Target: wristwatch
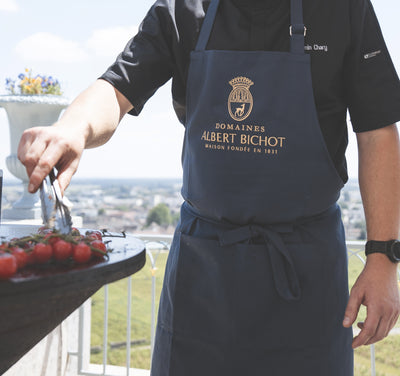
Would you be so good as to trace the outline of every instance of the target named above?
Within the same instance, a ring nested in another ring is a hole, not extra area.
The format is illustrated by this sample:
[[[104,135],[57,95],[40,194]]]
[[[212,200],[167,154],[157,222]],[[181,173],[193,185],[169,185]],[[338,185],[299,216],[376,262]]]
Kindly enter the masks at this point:
[[[366,242],[365,251],[366,256],[373,253],[380,253],[384,254],[394,263],[400,262],[400,240],[378,241],[370,240]]]

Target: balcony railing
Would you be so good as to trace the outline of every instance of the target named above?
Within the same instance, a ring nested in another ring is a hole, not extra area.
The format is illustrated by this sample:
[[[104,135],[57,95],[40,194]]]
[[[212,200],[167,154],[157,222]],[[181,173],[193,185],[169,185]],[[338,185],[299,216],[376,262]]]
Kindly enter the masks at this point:
[[[127,288],[127,300],[126,309],[127,313],[126,332],[126,364],[124,367],[111,365],[107,363],[108,353],[108,336],[109,322],[108,318],[109,290],[108,286],[103,287],[104,301],[103,334],[103,341],[102,345],[103,353],[103,364],[94,364],[90,362],[91,350],[91,303],[89,299],[79,310],[79,325],[78,348],[74,351],[69,351],[69,356],[77,358],[78,375],[102,376],[120,376],[124,375],[139,376],[148,376],[151,372],[148,370],[134,368],[131,362],[131,324],[132,302],[132,277],[126,278]],[[151,316],[150,350],[153,351],[155,330],[157,301],[156,294],[156,257],[160,251],[168,251],[172,240],[172,236],[149,236],[137,236],[146,242],[147,254],[151,265],[151,312],[148,312]],[[347,242],[349,260],[354,258],[361,263],[365,263],[363,256],[364,242],[354,241]],[[370,345],[370,358],[371,362],[370,371],[371,376],[376,376],[375,365],[375,345]]]
[[[126,307],[127,315],[125,348],[126,346],[126,366],[124,367],[107,364],[108,352],[108,328],[109,290],[108,285],[103,287],[104,301],[103,330],[103,342],[101,346],[103,355],[103,365],[90,363],[91,347],[91,304],[90,299],[81,306],[79,310],[79,324],[78,347],[77,351],[69,354],[78,356],[78,375],[109,376],[149,376],[150,370],[131,368],[131,336],[132,290],[132,277],[126,278],[127,288],[127,302]],[[146,254],[150,263],[151,279],[151,312],[148,312],[151,316],[150,343],[151,355],[154,347],[156,317],[156,307],[157,303],[156,292],[156,255],[161,251],[169,251],[172,240],[172,235],[140,235],[136,236],[146,242]]]

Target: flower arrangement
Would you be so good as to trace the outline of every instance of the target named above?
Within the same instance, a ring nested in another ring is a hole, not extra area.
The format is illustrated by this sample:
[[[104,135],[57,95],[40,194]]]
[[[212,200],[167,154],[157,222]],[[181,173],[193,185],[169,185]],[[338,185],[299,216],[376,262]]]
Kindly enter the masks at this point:
[[[18,81],[10,78],[6,78],[6,89],[10,94],[15,95],[62,95],[62,93],[59,81],[51,76],[47,76],[39,75],[33,76],[31,69],[25,69],[25,73],[18,74]]]

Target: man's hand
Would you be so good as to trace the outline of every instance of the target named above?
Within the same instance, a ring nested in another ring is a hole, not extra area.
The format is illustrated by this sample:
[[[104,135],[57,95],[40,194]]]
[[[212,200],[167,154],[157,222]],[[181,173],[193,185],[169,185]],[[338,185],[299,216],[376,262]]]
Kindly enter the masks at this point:
[[[379,254],[372,254],[367,257],[367,262],[364,269],[358,278],[351,291],[350,298],[347,306],[343,323],[344,327],[350,327],[356,320],[361,304],[367,307],[367,317],[365,321],[357,324],[361,330],[358,336],[354,338],[352,346],[354,348],[364,345],[370,345],[385,338],[396,323],[400,312],[400,301],[397,277],[397,265],[393,264],[385,255]]]
[[[58,169],[58,179],[61,190],[64,192],[77,168],[85,145],[85,139],[83,134],[75,134],[66,127],[56,125],[51,127],[39,127],[31,128],[25,131],[21,138],[18,150],[18,157],[25,166],[30,179],[28,189],[32,193],[36,192],[44,178],[46,177],[54,166]]]

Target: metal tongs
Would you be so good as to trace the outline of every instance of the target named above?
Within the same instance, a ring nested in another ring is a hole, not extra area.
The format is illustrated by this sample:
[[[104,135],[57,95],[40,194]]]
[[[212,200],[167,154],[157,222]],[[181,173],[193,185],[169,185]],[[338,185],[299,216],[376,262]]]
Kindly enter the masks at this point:
[[[65,203],[64,203],[59,184],[55,174],[54,167],[50,172],[48,176],[44,179],[40,188],[40,195],[42,211],[42,217],[45,227],[54,228],[62,234],[70,234],[72,227],[72,220],[69,209]]]

